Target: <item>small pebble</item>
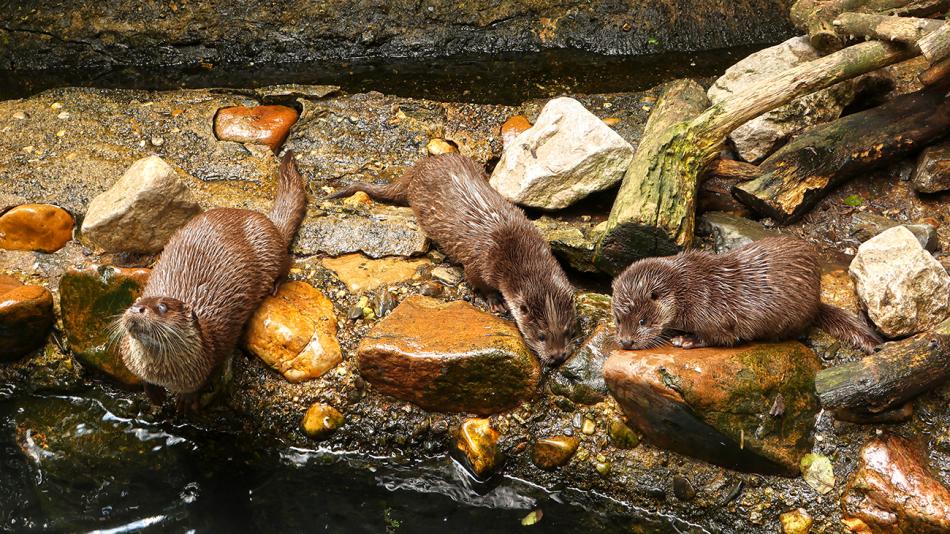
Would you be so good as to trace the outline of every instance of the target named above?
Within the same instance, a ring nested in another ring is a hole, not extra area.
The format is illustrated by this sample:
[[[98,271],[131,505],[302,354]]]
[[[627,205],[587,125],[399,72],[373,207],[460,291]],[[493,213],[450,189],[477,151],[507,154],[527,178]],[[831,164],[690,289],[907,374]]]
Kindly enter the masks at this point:
[[[163,145],[164,144],[164,140],[162,137],[154,136],[151,139],[151,144],[154,146],[158,147]]]

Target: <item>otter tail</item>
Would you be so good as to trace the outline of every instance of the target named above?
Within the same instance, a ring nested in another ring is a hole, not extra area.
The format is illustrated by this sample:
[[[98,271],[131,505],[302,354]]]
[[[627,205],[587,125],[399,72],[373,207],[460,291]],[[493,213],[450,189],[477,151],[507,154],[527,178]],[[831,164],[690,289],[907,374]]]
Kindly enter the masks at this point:
[[[858,347],[867,353],[873,352],[875,347],[883,341],[867,323],[857,316],[840,308],[826,304],[821,302],[816,325],[835,337],[849,342]]]
[[[268,216],[278,229],[288,245],[292,242],[295,234],[303,219],[306,212],[306,183],[297,168],[293,152],[288,150],[280,162],[278,190],[274,205]]]
[[[384,184],[356,183],[343,188],[327,197],[331,199],[346,197],[360,191],[364,192],[375,200],[383,201],[394,204],[404,206],[409,206],[408,195],[408,187],[410,178],[412,173],[408,172],[392,183]]]

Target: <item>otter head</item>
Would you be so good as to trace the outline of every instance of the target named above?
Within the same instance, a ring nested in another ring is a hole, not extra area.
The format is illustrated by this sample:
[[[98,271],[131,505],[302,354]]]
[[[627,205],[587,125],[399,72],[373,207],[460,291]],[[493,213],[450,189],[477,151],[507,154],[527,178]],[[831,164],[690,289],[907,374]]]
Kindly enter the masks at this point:
[[[200,347],[201,341],[197,317],[191,307],[179,300],[168,297],[143,297],[136,300],[122,315],[121,324],[123,331],[135,340],[151,353],[174,354],[193,352],[196,343]]]
[[[677,272],[673,267],[653,259],[646,259],[634,263],[628,267],[612,282],[612,305],[617,331],[617,341],[625,349],[642,349],[660,345],[664,340],[664,333],[672,323],[677,313],[674,288],[677,281]]]
[[[574,291],[566,281],[547,288],[542,285],[528,285],[526,289],[515,296],[511,311],[514,318],[528,345],[539,357],[544,368],[551,368],[566,359],[570,352],[572,342],[576,335],[578,325],[574,301]]]

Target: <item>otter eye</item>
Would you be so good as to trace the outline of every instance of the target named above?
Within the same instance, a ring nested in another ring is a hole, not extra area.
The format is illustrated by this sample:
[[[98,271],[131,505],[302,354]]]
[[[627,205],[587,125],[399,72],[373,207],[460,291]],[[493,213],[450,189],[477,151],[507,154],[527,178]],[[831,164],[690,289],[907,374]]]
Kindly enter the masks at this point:
[[[157,312],[158,310],[159,314],[163,314],[167,312],[168,310],[167,305],[163,303],[159,303],[157,307]]]
[[[538,336],[538,340],[541,342],[543,342],[546,340],[546,336],[543,334],[539,334]]]
[[[658,293],[655,291],[651,291],[650,295],[650,299],[655,301],[656,300],[658,299]]]
[[[646,324],[646,320],[642,318],[639,321],[639,325],[642,326],[644,326]]]

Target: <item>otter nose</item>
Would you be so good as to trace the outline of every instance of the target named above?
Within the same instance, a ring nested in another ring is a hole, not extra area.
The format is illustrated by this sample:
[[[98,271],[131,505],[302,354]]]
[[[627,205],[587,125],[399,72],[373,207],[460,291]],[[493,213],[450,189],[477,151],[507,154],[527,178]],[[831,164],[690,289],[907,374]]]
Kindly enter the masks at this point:
[[[145,307],[143,306],[131,306],[131,311],[138,314],[143,314],[145,311]]]
[[[634,344],[632,340],[628,339],[622,339],[621,338],[620,343],[623,348],[623,349],[628,350],[632,349]]]

